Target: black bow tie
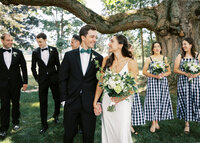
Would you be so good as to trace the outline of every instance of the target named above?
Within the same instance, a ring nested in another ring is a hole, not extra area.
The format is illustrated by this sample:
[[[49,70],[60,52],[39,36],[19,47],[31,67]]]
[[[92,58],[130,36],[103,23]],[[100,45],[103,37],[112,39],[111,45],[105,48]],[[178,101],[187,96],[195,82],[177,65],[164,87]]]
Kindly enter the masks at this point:
[[[11,50],[12,49],[3,49],[3,52],[9,52],[10,54]]]
[[[40,49],[43,51],[48,50],[48,48],[42,48],[44,49]]]

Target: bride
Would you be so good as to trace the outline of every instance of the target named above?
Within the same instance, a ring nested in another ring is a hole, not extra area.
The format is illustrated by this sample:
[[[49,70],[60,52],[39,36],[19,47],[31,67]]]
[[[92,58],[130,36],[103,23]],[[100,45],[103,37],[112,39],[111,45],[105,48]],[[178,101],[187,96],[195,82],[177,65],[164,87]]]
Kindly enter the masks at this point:
[[[102,108],[98,102],[98,101],[103,90],[99,85],[99,83],[98,84],[96,90],[94,102],[93,101],[94,112],[96,116],[100,115],[102,111],[102,143],[132,143],[131,130],[131,116],[132,96],[129,96],[127,101],[125,98],[109,97],[107,93],[104,90],[104,93],[102,103]],[[109,44],[109,52],[113,53],[109,57],[105,57],[102,64],[102,69],[103,67],[104,71],[110,69],[112,72],[121,74],[126,73],[124,72],[129,73],[136,79],[138,72],[137,62],[131,59],[132,56],[128,49],[128,43],[126,37],[122,35],[114,35],[110,41]],[[107,111],[107,107],[108,107],[111,101],[116,103],[116,111],[112,112]],[[131,92],[131,95],[133,95],[133,92]],[[101,82],[102,78],[101,80],[99,82]]]

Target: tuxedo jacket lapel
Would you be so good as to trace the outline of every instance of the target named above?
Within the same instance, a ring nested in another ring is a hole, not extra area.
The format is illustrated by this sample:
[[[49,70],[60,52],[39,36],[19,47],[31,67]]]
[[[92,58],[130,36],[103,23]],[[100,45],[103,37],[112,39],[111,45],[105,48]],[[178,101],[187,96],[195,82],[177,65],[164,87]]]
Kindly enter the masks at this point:
[[[51,51],[51,47],[49,45],[48,47],[49,54],[49,58],[47,64],[48,65],[49,64],[51,59],[53,55],[53,51]]]
[[[16,52],[15,49],[12,48],[12,52],[11,55],[12,53],[11,57],[12,55],[10,67],[9,70],[13,64],[14,60],[14,58],[15,58],[13,53]]]
[[[8,70],[8,69],[5,62],[3,54],[3,52],[2,47],[0,51],[0,56],[2,63],[7,70]]]
[[[92,65],[92,61],[91,60],[93,52],[93,50],[90,55],[88,66],[85,74],[85,76],[90,69]]]
[[[45,66],[46,66],[43,60],[42,61],[41,53],[41,49],[39,48],[38,47],[37,52],[39,58]]]
[[[83,73],[82,68],[80,54],[79,49],[80,48],[76,49],[75,53],[75,57],[78,57],[76,59],[80,70],[83,76]]]

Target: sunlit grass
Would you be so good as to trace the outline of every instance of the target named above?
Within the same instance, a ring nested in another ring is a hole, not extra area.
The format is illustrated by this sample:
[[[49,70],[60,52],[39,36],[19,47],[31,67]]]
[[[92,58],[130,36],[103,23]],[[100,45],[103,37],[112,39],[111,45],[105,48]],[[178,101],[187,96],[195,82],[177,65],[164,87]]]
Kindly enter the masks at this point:
[[[49,129],[44,135],[40,135],[39,132],[41,125],[39,109],[39,103],[38,92],[34,92],[30,93],[24,92],[26,93],[22,93],[20,102],[21,114],[20,123],[21,129],[17,132],[12,130],[12,125],[11,123],[7,136],[4,141],[0,140],[1,143],[63,143],[63,136],[64,130],[62,122],[63,120],[63,108],[61,108],[61,113],[59,117],[60,121],[60,124],[55,124],[52,117],[54,109],[54,105],[51,93],[49,91],[48,102],[48,121]],[[191,129],[191,133],[188,135],[184,134],[183,130],[184,128],[184,121],[181,121],[175,118],[175,120],[167,121],[161,121],[160,124],[161,129],[155,133],[150,133],[149,130],[151,123],[147,121],[147,124],[143,126],[135,127],[136,131],[140,134],[136,135],[132,135],[134,143],[168,143],[168,142],[172,143],[193,142],[200,142],[200,136],[199,138],[200,128],[200,124],[194,122],[190,124]],[[99,116],[97,119],[97,125],[95,133],[95,143],[101,143],[101,121]],[[175,94],[171,95],[174,113],[174,116],[176,113],[176,104],[177,96]],[[78,133],[75,138],[74,143],[82,143],[82,135]],[[145,92],[141,92],[141,98],[143,104]],[[173,93],[176,93],[175,90]]]
[[[32,107],[38,107],[39,109],[40,103],[38,102],[36,102],[29,105]]]

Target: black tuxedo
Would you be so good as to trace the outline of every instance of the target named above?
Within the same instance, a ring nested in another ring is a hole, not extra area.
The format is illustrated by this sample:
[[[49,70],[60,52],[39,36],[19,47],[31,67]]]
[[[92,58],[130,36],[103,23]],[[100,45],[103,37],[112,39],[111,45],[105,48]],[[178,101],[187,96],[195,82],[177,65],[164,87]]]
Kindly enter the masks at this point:
[[[82,71],[80,55],[79,49],[76,49],[66,53],[60,68],[59,80],[60,82],[61,101],[67,101],[65,102],[64,113],[64,129],[65,127],[64,142],[67,143],[72,143],[73,141],[73,137],[75,136],[77,128],[78,121],[77,117],[78,118],[80,115],[83,128],[83,139],[84,143],[92,143],[94,139],[94,134],[96,122],[96,118],[93,111],[93,102],[96,89],[96,86],[98,81],[96,78],[96,74],[98,70],[95,65],[94,59],[91,58],[95,56],[95,60],[98,60],[100,65],[101,65],[103,57],[99,54],[96,52],[92,50],[92,53],[90,54],[90,58],[89,62],[85,75],[83,75]]]
[[[1,47],[0,52],[0,86],[1,96],[0,94],[1,102],[1,131],[7,131],[9,127],[10,115],[10,99],[12,102],[12,123],[18,126],[19,122],[20,113],[19,109],[20,91],[23,84],[27,84],[28,82],[27,71],[26,62],[23,55],[22,51],[18,50],[19,49],[12,48],[12,58],[10,68],[8,69],[5,62],[3,53],[3,49]],[[21,73],[22,71],[22,75],[21,77]]]
[[[34,77],[35,79],[39,84],[39,91],[40,109],[41,121],[43,126],[47,127],[47,118],[48,92],[49,86],[51,90],[55,104],[55,111],[53,116],[58,116],[60,112],[60,97],[58,85],[58,73],[60,66],[59,58],[57,49],[54,47],[48,46],[49,54],[49,59],[47,65],[45,65],[45,64],[41,57],[41,48],[38,48],[33,51],[32,56],[32,65],[31,69]],[[40,72],[37,72],[36,68],[36,64],[38,67],[38,71]]]

